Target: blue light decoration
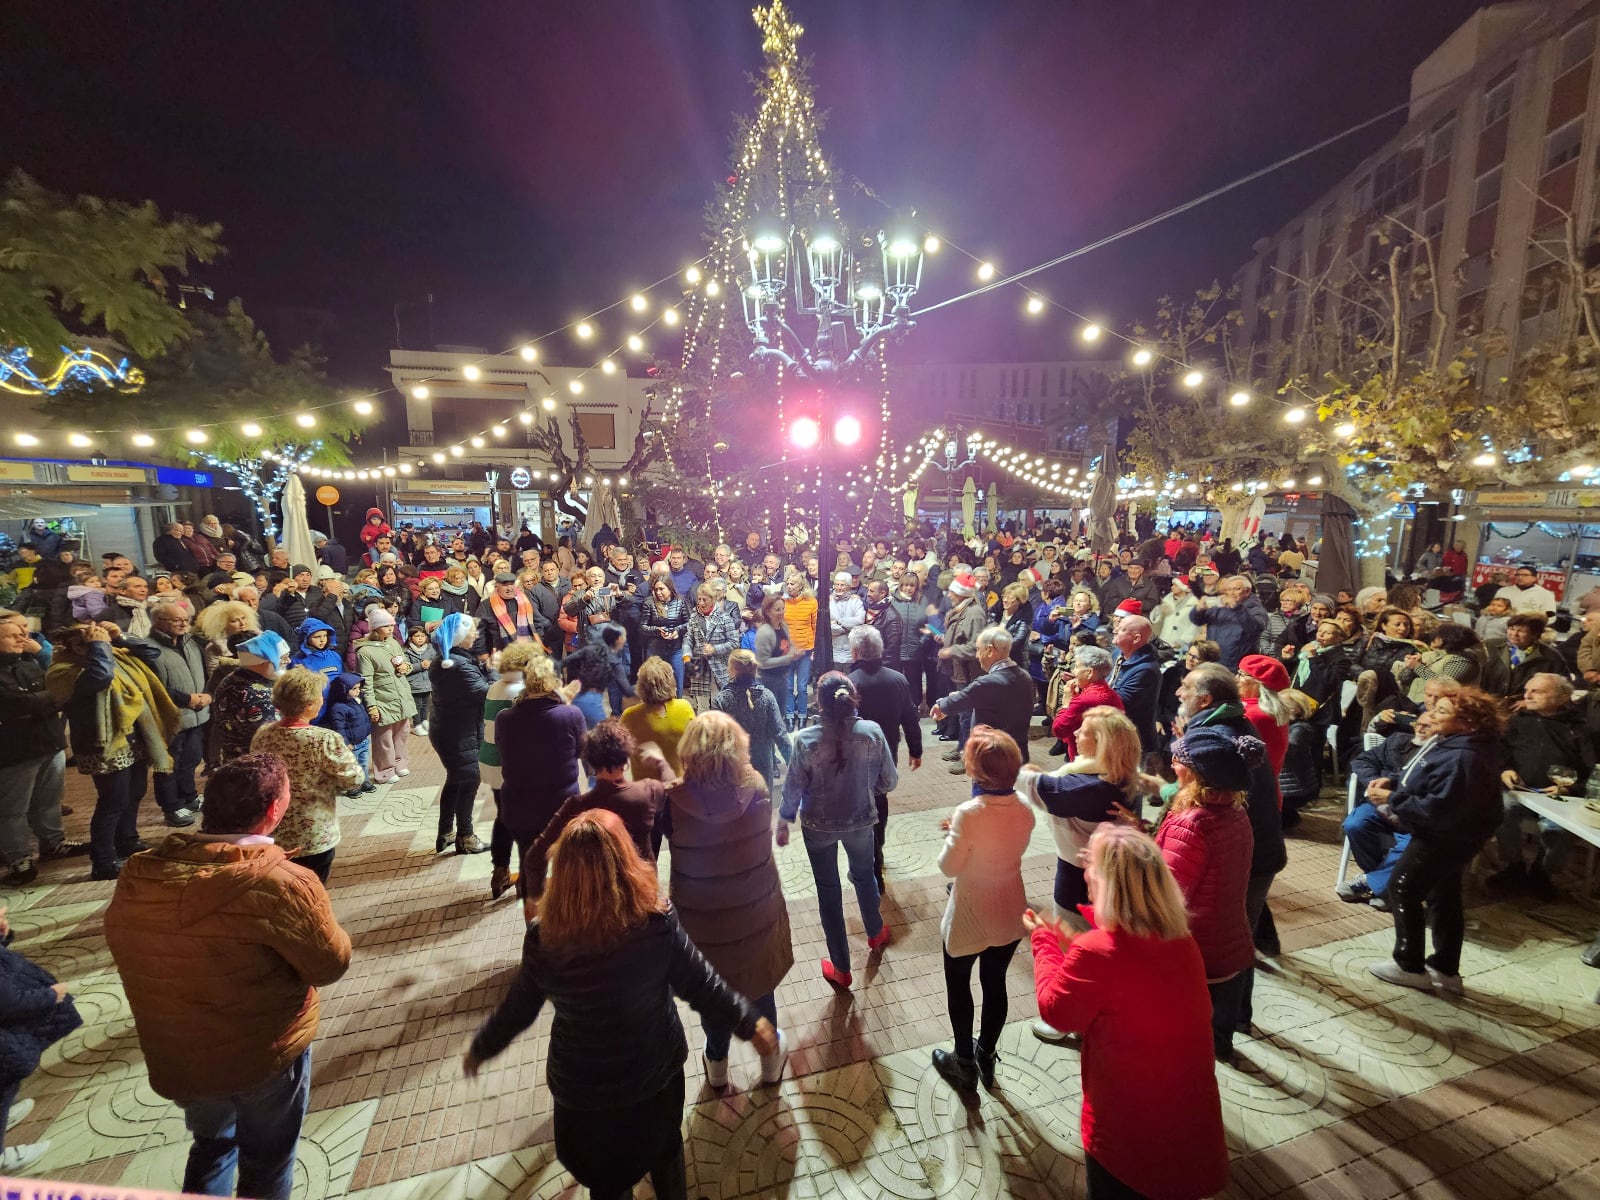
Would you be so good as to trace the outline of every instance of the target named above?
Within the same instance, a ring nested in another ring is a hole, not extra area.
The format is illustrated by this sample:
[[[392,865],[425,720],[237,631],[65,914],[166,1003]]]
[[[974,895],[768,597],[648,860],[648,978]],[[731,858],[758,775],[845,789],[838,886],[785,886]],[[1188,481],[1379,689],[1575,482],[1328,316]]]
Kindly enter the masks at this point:
[[[29,348],[17,346],[0,351],[0,389],[23,395],[53,395],[70,386],[96,387],[108,386],[117,391],[130,392],[140,390],[145,380],[144,374],[125,357],[116,360],[89,346],[76,350],[63,346],[61,359],[50,373],[41,375],[30,366],[31,352]]]
[[[280,501],[289,476],[313,457],[323,444],[320,440],[308,446],[291,446],[277,452],[264,450],[253,454],[243,454],[237,459],[226,459],[207,452],[190,450],[190,454],[205,464],[233,475],[256,509],[264,536],[275,540],[280,528],[272,506]]]

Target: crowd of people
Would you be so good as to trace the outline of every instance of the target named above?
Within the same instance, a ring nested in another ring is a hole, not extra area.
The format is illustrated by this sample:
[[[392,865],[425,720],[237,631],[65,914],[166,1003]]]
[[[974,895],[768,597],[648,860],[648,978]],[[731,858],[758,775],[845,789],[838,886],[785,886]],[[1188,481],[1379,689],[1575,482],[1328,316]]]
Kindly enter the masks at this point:
[[[597,1196],[625,1195],[646,1174],[661,1197],[683,1195],[684,1036],[672,997],[701,1014],[707,1084],[727,1088],[733,1037],[757,1047],[759,1087],[782,1078],[788,1049],[775,991],[796,964],[776,861],[797,831],[813,873],[826,954],[816,969],[841,994],[856,987],[838,859],[842,850],[870,958],[896,938],[882,908],[891,795],[935,740],[958,791],[937,866],[952,881],[941,929],[952,1045],[932,1052],[933,1069],[962,1091],[995,1084],[1010,965],[1025,936],[1034,955],[1041,1038],[1106,1049],[1085,1059],[1084,1135],[1093,1196],[1203,1196],[1221,1187],[1228,1168],[1213,1066],[1250,1035],[1256,957],[1280,952],[1268,898],[1300,809],[1348,769],[1361,795],[1344,824],[1361,875],[1339,886],[1340,898],[1393,911],[1395,952],[1373,972],[1392,984],[1460,994],[1465,868],[1494,839],[1502,862],[1489,887],[1548,900],[1571,843],[1547,820],[1529,832],[1519,790],[1571,794],[1593,770],[1597,709],[1575,687],[1600,682],[1600,590],[1581,601],[1581,629],[1561,637],[1550,592],[1517,576],[1470,599],[1446,557],[1387,587],[1323,593],[1308,575],[1311,548],[1285,536],[1236,547],[1204,528],[1177,527],[1095,553],[1077,530],[1044,525],[962,539],[929,528],[818,549],[749,532],[740,546],[627,545],[608,527],[588,547],[483,529],[398,530],[371,509],[355,557],[324,537],[315,563],[295,563],[213,518],[167,528],[144,569],[120,553],[92,565],[40,557],[0,628],[0,848],[16,885],[37,879],[36,859],[88,854],[91,878],[119,881],[105,923],[156,1091],[181,1105],[194,1137],[185,1191],[287,1197],[316,1023],[317,989],[344,973],[351,947],[331,911],[341,800],[408,777],[410,734],[427,737],[443,768],[435,852],[491,853],[490,899],[517,892],[529,927],[517,981],[465,1054],[469,1076],[531,1024],[547,1000],[556,1010],[547,1063],[560,1161]],[[1058,852],[1052,904],[1030,909],[1021,863],[1041,818]],[[61,801],[68,758],[96,790],[87,844],[64,838]],[[153,848],[138,832],[147,789],[174,833]],[[191,990],[166,987],[176,953],[203,981]],[[496,813],[487,843],[474,823],[483,784]],[[14,1170],[37,1158],[37,1145],[5,1151]],[[666,880],[654,871],[663,844],[673,851]]]

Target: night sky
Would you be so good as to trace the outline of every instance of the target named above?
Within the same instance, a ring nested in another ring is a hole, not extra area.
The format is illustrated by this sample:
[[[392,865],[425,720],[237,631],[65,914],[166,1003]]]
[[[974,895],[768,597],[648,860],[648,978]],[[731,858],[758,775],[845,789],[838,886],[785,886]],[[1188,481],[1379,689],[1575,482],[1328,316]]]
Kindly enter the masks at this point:
[[[282,305],[331,310],[330,371],[341,384],[382,387],[396,304],[434,295],[433,339],[502,349],[611,302],[702,254],[702,212],[726,166],[734,113],[753,110],[747,78],[763,61],[749,3],[736,0],[590,0],[583,3],[171,3],[155,5],[9,0],[0,84],[0,165],[25,169],[53,188],[140,200],[222,223],[228,256],[200,277],[271,323]],[[956,242],[1010,270],[1046,259],[1178,203],[1404,100],[1412,67],[1478,6],[1470,0],[1208,3],[894,0],[792,0],[813,66],[829,158],[892,203],[909,206]],[[1243,263],[1252,242],[1300,211],[1399,124],[1399,117],[1287,171],[1035,281],[1051,297],[1120,324],[1140,315],[1162,291],[1185,292]],[[911,344],[920,355],[956,358],[1054,357],[1070,348],[1065,323],[1027,324],[1015,291],[947,309]],[[948,253],[929,260],[924,297],[939,299],[971,284],[971,266]],[[427,341],[423,309],[404,310],[406,343]],[[856,216],[874,220],[872,201],[856,199]]]

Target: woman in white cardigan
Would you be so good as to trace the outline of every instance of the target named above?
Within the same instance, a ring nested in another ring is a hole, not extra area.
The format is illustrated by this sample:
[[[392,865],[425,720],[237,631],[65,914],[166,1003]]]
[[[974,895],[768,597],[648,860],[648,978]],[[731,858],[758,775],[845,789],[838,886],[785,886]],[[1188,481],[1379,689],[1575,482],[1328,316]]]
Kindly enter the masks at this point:
[[[1006,973],[1023,934],[1022,913],[1027,905],[1020,864],[1034,828],[1034,813],[1015,791],[1023,753],[1009,734],[980,724],[971,730],[964,752],[964,767],[973,784],[973,796],[941,825],[948,833],[938,861],[941,872],[954,880],[941,926],[948,1008],[954,1036],[954,1052],[936,1048],[931,1056],[936,1070],[958,1088],[973,1090],[981,1076],[986,1086],[993,1086],[997,1044],[1008,1015]],[[972,1037],[974,1014],[970,975],[977,962],[983,1003],[982,1023],[976,1042]]]

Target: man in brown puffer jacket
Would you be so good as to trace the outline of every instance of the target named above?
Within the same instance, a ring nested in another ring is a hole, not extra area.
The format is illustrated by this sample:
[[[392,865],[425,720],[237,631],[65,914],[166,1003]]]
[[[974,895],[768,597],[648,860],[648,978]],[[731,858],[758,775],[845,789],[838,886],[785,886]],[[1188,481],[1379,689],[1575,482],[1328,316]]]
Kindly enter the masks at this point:
[[[125,988],[154,1091],[180,1105],[193,1139],[182,1191],[232,1196],[236,1169],[240,1196],[289,1199],[298,1136],[309,1099],[311,1045],[319,1019],[318,987],[338,980],[348,968],[352,948],[315,873],[293,864],[270,836],[287,810],[291,788],[282,760],[273,755],[250,754],[236,759],[210,774],[200,833],[174,833],[161,846],[127,860],[104,920],[107,941]]]

